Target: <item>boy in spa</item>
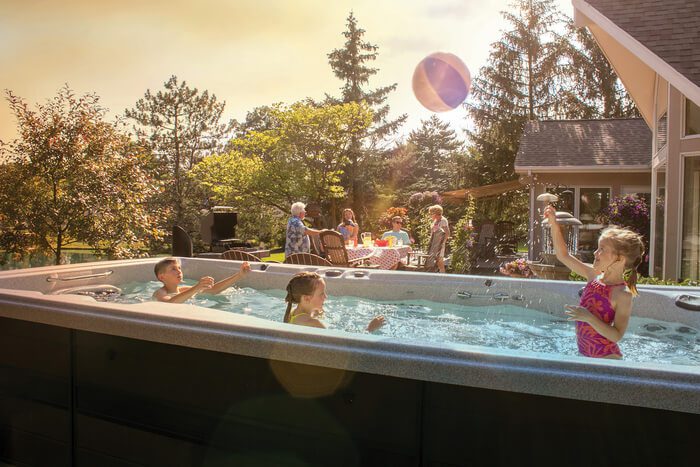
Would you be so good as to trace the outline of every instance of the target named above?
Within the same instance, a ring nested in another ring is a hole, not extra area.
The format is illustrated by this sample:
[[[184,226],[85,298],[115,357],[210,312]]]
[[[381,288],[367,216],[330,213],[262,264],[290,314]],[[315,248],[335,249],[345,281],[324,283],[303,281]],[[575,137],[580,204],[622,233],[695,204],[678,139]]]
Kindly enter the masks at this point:
[[[163,283],[163,287],[154,292],[153,298],[159,301],[174,303],[182,303],[191,298],[200,292],[212,294],[216,294],[221,292],[229,287],[242,278],[251,269],[248,262],[244,262],[238,272],[218,282],[214,283],[214,279],[209,276],[204,276],[193,286],[179,286],[183,279],[183,274],[179,260],[175,258],[165,258],[156,264],[154,270],[156,276],[159,281]]]

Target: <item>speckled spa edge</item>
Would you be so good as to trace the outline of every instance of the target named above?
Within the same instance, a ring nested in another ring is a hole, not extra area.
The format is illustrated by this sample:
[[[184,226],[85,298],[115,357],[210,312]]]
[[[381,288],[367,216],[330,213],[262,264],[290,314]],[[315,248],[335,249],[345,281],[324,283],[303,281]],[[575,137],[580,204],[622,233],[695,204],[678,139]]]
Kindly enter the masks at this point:
[[[441,346],[374,335],[299,327],[190,305],[165,304],[153,302],[130,305],[97,302],[89,297],[74,295],[51,295],[61,288],[95,284],[119,285],[127,282],[152,280],[155,259],[95,263],[0,272],[0,316],[87,331],[274,360],[287,361],[360,372],[490,389],[679,411],[700,414],[700,368],[687,366],[646,364],[510,351],[466,345],[448,344]],[[524,304],[551,313],[560,313],[564,303],[576,302],[581,283],[524,280],[470,276],[368,271],[358,278],[353,270],[272,264],[262,271],[259,264],[253,264],[254,269],[241,284],[261,288],[283,288],[291,275],[300,270],[316,270],[326,277],[330,295],[352,295],[384,300],[421,299],[475,305],[486,304],[499,294],[497,300],[520,305]],[[682,292],[700,295],[700,289],[661,287],[642,287],[640,297],[635,305],[635,314],[700,327],[700,314],[676,308],[671,300]],[[183,268],[188,278],[210,273],[218,279],[236,270],[240,262],[183,258]],[[67,282],[46,280],[105,273],[112,270],[108,276]]]

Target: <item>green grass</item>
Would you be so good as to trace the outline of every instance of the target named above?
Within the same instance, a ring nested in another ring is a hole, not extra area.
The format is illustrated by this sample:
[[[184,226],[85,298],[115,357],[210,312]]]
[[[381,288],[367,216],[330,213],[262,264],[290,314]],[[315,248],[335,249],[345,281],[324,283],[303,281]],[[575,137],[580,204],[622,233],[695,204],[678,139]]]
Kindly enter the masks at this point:
[[[279,252],[281,253],[273,253],[268,257],[262,258],[263,261],[271,261],[284,262],[285,256],[284,252]]]

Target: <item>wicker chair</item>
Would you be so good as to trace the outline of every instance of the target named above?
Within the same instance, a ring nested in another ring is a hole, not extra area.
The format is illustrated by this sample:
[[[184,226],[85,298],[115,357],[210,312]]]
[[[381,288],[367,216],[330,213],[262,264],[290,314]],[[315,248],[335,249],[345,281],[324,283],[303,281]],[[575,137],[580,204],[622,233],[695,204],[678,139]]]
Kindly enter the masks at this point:
[[[369,264],[368,262],[372,255],[368,255],[363,257],[350,260],[347,253],[343,236],[338,232],[331,230],[323,230],[320,234],[321,243],[326,253],[328,259],[334,266],[345,267],[379,268],[379,265]]]
[[[296,253],[292,254],[285,258],[284,263],[287,264],[307,265],[320,266],[333,266],[333,263],[332,263],[326,259],[314,254],[308,253]]]
[[[244,251],[240,250],[231,249],[226,251],[222,254],[222,258],[228,260],[242,261],[255,262],[263,262],[260,258]]]

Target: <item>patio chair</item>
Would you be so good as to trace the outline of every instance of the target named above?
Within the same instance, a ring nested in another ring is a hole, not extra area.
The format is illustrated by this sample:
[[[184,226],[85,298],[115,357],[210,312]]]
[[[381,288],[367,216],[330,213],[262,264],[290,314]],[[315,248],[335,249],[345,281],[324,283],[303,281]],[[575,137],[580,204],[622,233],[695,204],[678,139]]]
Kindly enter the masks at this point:
[[[226,260],[242,261],[255,262],[263,262],[260,258],[247,252],[240,250],[232,249],[226,251],[222,253],[222,258]]]
[[[172,246],[172,256],[181,257],[193,257],[193,244],[190,236],[183,228],[177,225],[173,225]]]
[[[326,257],[334,266],[345,267],[379,268],[379,265],[369,264],[368,261],[374,255],[369,255],[350,260],[348,255],[343,236],[338,232],[331,230],[323,230],[319,235],[323,248],[326,253]]]
[[[490,221],[486,221],[480,227],[475,250],[474,261],[486,261],[496,259],[496,246],[497,242],[496,235],[496,227],[494,223]]]
[[[414,265],[410,264],[410,256],[408,265],[400,265],[398,269],[420,272],[434,272],[438,271],[437,260],[443,249],[446,239],[446,235],[444,229],[439,229],[432,233],[426,253],[414,253],[413,255],[416,259],[416,264]]]
[[[499,221],[495,225],[496,251],[498,255],[514,255],[517,251],[518,237],[515,232],[515,226],[513,222],[509,221]]]
[[[318,236],[309,236],[311,253],[317,256],[324,257],[324,254],[320,240]]]
[[[285,258],[284,263],[287,264],[307,265],[320,266],[334,266],[331,262],[324,258],[320,256],[314,254],[308,253],[296,253],[292,254]]]

